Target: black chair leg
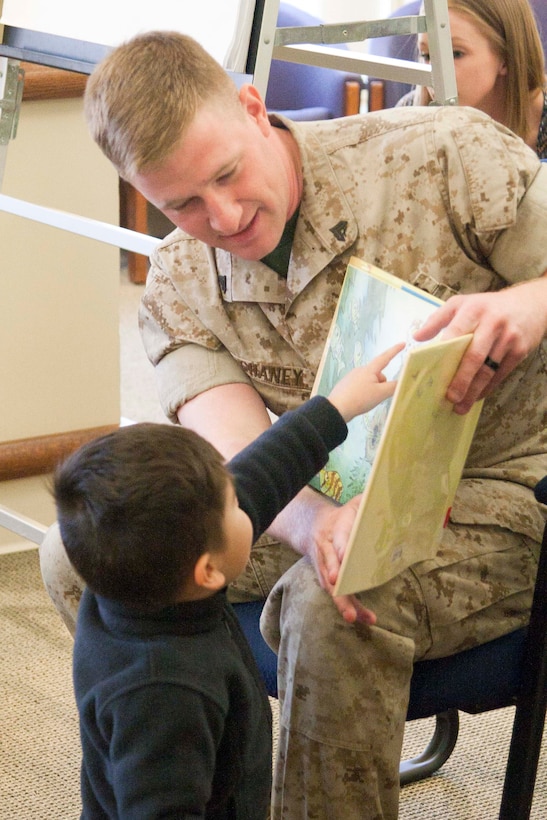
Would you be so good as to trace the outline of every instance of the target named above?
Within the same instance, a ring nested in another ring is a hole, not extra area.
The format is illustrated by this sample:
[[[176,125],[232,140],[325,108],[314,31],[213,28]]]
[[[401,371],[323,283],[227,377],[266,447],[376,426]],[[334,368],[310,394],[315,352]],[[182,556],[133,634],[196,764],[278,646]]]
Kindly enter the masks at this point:
[[[436,722],[434,734],[425,750],[418,756],[401,762],[399,770],[401,786],[427,778],[435,772],[446,762],[453,750],[457,740],[459,728],[459,717],[457,709],[451,709],[436,716]]]
[[[534,735],[534,726],[523,724],[515,718],[509,754],[499,815],[499,820],[526,820],[530,817],[542,738],[542,734]],[[545,713],[537,718],[537,729],[541,732],[543,728]]]
[[[525,647],[521,689],[518,695],[499,816],[500,820],[527,820],[530,814],[547,710],[547,615],[545,604],[547,597],[547,524],[544,531],[530,620]],[[535,492],[536,499],[543,504],[547,504],[547,476],[536,485]]]

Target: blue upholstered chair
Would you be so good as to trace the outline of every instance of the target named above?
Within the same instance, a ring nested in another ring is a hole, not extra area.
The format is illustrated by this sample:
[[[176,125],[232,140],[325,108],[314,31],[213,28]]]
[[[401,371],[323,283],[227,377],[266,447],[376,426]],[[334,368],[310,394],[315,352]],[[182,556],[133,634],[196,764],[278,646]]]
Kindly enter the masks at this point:
[[[532,6],[535,14],[543,46],[546,61],[547,63],[547,3],[543,0],[530,0]]]
[[[449,757],[456,743],[458,732],[458,710],[475,713],[516,705],[511,742],[507,764],[499,820],[526,820],[530,814],[547,704],[547,542],[547,527],[546,523],[529,626],[490,642],[450,657],[416,663],[412,677],[407,720],[436,716],[435,732],[426,750],[418,757],[400,763],[400,779],[402,785],[425,778],[437,771]],[[253,650],[270,695],[277,698],[276,656],[264,642],[259,629],[259,620],[263,605],[263,601],[235,604],[236,613]],[[547,476],[536,486],[536,499],[547,506]]]
[[[358,106],[350,109],[347,102],[348,82],[362,86],[361,76],[346,72],[277,60],[272,60],[265,102],[268,110],[281,113],[295,120],[311,120],[337,118],[350,113],[358,113]],[[319,25],[321,20],[286,3],[280,3],[277,23],[278,27],[305,26]]]
[[[374,38],[369,41],[368,48],[371,55],[407,60],[416,60],[417,50],[416,35],[395,35],[386,37]],[[383,90],[382,108],[389,108],[394,107],[397,101],[413,87],[409,84],[394,81],[382,80],[381,83]],[[410,16],[419,14],[422,0],[414,0],[397,9],[390,17]],[[374,82],[375,78],[370,77],[368,82]]]

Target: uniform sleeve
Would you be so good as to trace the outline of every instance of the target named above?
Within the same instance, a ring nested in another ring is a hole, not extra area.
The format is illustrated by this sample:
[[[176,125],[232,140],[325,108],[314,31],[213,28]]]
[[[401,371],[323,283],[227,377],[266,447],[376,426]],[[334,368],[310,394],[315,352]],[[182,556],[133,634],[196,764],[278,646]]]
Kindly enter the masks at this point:
[[[203,392],[214,387],[226,384],[237,383],[251,384],[251,381],[230,353],[224,348],[213,351],[195,344],[185,343],[162,358],[158,363],[155,370],[159,399],[163,410],[173,423],[178,423],[177,410],[186,402]]]
[[[466,108],[457,111],[440,108],[435,117],[435,126],[427,135],[430,155],[435,156],[443,178],[447,212],[452,222],[452,226],[466,254],[481,265],[488,264],[509,284],[539,277],[547,268],[547,171],[534,152],[516,135],[480,112]]]
[[[156,248],[151,257],[151,264],[139,313],[139,324],[147,356],[153,365],[157,365],[161,358],[185,342],[192,341],[210,350],[216,350],[220,345],[219,340],[210,332],[200,318],[198,310],[190,308],[192,294],[198,292],[204,306],[210,304],[217,296],[217,282],[212,277],[208,252],[205,245],[189,238],[180,232],[175,232]],[[186,286],[188,293],[183,290]]]
[[[490,258],[491,265],[510,283],[531,279],[543,274],[547,269],[547,164],[541,163],[537,174],[519,205],[514,225],[502,233],[496,243]]]
[[[251,383],[240,366],[202,322],[174,281],[168,268],[170,264],[177,270],[185,264],[193,275],[188,277],[177,277],[177,282],[192,289],[201,288],[197,302],[203,305],[212,304],[217,297],[216,284],[211,275],[210,262],[204,245],[183,237],[178,240],[174,238],[163,243],[153,254],[145,292],[139,311],[139,325],[146,354],[155,368],[159,400],[166,415],[176,424],[176,410],[193,397],[213,387],[229,383]]]

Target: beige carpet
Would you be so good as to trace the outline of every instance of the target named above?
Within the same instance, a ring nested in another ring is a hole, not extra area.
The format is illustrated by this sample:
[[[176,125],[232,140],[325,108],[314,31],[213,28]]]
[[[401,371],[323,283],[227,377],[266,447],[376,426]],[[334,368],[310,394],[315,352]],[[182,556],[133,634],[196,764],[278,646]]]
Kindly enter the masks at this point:
[[[79,749],[77,716],[72,696],[71,679],[71,660],[72,640],[51,604],[42,586],[36,550],[0,557],[0,655],[1,659],[0,696],[0,817],[5,820],[73,820],[79,816]]]
[[[0,556],[0,633],[2,637],[0,652],[0,820],[75,820],[79,815],[78,771],[80,758],[77,718],[71,687],[71,659],[72,641],[52,606],[42,586],[36,550]],[[462,715],[461,735],[452,756],[441,771],[427,781],[402,789],[400,820],[489,820],[497,817],[513,710],[501,710],[482,716]],[[423,749],[428,739],[431,721],[408,723],[405,756],[416,754]],[[547,818],[547,767],[541,758],[532,817],[536,820]],[[274,718],[277,704],[273,700]]]
[[[75,820],[79,815],[79,747],[77,717],[71,689],[71,659],[72,641],[43,589],[36,550],[0,556],[0,820]],[[486,715],[476,716],[462,715],[462,727],[456,749],[441,771],[427,781],[407,787],[402,790],[400,820],[494,820],[497,816],[512,720],[512,710],[501,710]],[[165,421],[155,395],[153,372],[142,351],[136,327],[135,312],[142,289],[122,279],[121,298],[122,383],[122,415],[137,421]],[[418,754],[426,744],[431,731],[431,720],[408,724],[404,757]],[[547,760],[543,754],[540,763],[532,819],[547,819]],[[276,703],[272,702],[275,720]]]

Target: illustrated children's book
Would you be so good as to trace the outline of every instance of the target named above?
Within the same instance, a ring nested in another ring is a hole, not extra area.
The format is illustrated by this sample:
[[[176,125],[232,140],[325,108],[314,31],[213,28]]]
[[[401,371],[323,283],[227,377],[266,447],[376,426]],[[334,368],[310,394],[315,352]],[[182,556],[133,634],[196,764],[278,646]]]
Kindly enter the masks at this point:
[[[414,332],[442,302],[361,260],[351,258],[312,393],[328,395],[333,385],[351,368],[365,363],[397,342],[407,341],[406,348],[384,370],[388,379],[398,379],[394,396],[370,412],[350,421],[347,440],[331,453],[328,463],[311,484],[342,503],[363,492],[334,593],[349,594],[382,584],[412,564],[435,554],[460,478],[481,409],[480,401],[464,417],[455,413],[445,394],[472,336],[417,344],[413,339]]]

